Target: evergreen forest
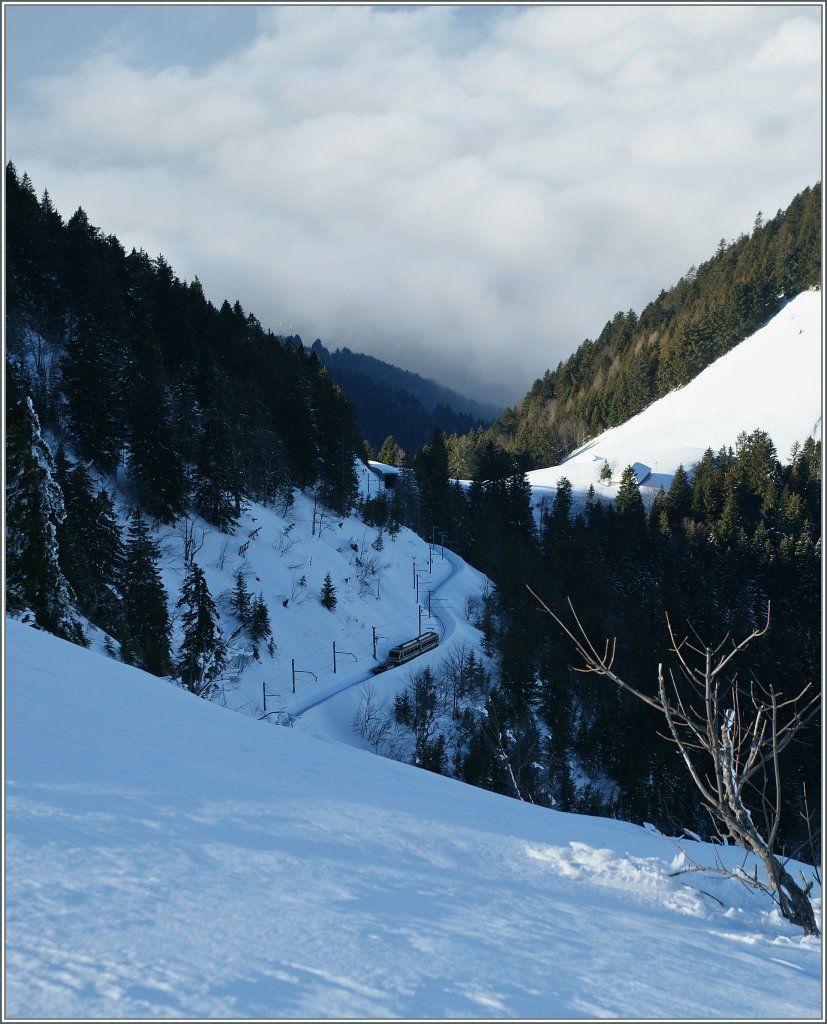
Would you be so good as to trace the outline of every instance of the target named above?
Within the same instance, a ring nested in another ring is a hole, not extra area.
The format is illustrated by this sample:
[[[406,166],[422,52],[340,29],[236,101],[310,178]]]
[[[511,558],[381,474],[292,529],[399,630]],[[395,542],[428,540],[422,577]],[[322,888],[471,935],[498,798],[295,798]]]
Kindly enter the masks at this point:
[[[821,682],[821,442],[808,437],[782,460],[765,431],[742,433],[734,449],[708,450],[691,475],[679,467],[668,491],[660,490],[650,508],[644,507],[635,473],[627,467],[614,505],[589,496],[584,508],[574,504],[570,482],[561,477],[555,498],[535,523],[530,487],[516,459],[489,440],[483,447],[469,487],[450,479],[447,441],[440,432],[414,458],[391,501],[374,500],[363,512],[371,522],[400,517],[424,536],[443,542],[488,575],[494,586],[473,611],[497,671],[486,681],[473,661],[456,693],[456,678],[431,681],[433,691],[453,691],[448,729],[430,728],[420,762],[468,782],[522,799],[565,809],[651,823],[671,834],[683,827],[709,838],[710,821],[657,713],[607,683],[577,674],[573,644],[539,607],[528,586],[564,620],[569,600],[596,646],[617,637],[617,672],[645,693],[655,694],[659,663],[668,661],[667,615],[681,635],[715,648],[728,635],[738,640],[762,626],[771,607],[771,628],[741,661],[740,679],[771,680],[786,688]],[[786,852],[809,858],[813,813],[819,806],[821,767],[820,721],[814,719],[782,759],[787,809],[782,837]],[[585,786],[575,784],[577,775],[592,780]]]
[[[39,199],[28,177],[9,164],[6,169],[7,602],[10,610],[28,609],[41,627],[76,640],[81,634],[77,610],[118,640],[125,658],[160,675],[170,671],[169,623],[148,523],[174,523],[193,511],[216,528],[230,533],[246,500],[290,505],[294,488],[310,490],[324,506],[341,512],[352,508],[358,491],[353,459],[362,448],[355,412],[314,353],[264,330],[254,315],[225,300],[218,309],[206,299],[199,281],[182,282],[164,258],[133,249],[128,254],[115,237],[92,225],[83,208],[64,221],[45,190]],[[95,484],[91,467],[99,480],[117,480],[135,511],[125,536],[106,487]],[[43,436],[51,438],[54,458]]]

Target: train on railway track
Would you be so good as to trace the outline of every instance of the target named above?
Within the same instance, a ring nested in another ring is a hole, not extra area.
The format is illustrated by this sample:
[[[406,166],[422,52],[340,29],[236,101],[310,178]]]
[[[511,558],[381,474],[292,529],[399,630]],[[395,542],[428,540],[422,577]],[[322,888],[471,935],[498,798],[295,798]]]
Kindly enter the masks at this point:
[[[417,636],[391,648],[386,661],[375,667],[372,673],[377,674],[406,663],[426,652],[435,648],[439,643],[439,635],[434,631],[427,631]]]

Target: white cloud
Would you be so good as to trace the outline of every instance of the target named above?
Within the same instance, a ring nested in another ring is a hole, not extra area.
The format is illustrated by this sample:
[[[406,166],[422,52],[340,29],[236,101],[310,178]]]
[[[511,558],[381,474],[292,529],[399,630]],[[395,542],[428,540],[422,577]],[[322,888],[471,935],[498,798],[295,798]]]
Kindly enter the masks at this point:
[[[762,43],[748,64],[751,69],[760,72],[777,71],[799,67],[818,67],[821,59],[821,50],[819,36],[813,32],[812,18],[797,17],[785,22],[774,32],[772,36]]]
[[[498,11],[442,6],[396,8],[310,6],[266,9],[253,43],[203,67],[142,65],[119,49],[37,82],[23,110],[7,109],[7,154],[68,214],[78,206],[125,243],[163,252],[183,278],[198,274],[213,301],[238,298],[266,324],[292,323],[305,337],[373,352],[468,391],[517,400],[536,376],[565,357],[619,309],[640,308],[690,267],[711,255],[719,238],[747,231],[758,208],[772,213],[820,176],[820,24],[818,11],[800,7],[512,7]]]

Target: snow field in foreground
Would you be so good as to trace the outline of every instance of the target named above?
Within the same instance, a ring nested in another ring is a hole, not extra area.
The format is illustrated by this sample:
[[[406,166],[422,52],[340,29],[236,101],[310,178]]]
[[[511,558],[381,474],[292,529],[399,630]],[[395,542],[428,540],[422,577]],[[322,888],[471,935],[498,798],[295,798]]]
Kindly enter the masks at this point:
[[[144,673],[7,620],[7,1015],[42,1018],[207,1017],[801,1017],[819,1019],[821,947],[782,921],[766,898],[719,878],[689,874],[670,877],[682,858],[672,840],[626,823],[543,810],[293,730],[279,729],[211,705]],[[694,859],[711,861],[713,848],[689,842],[683,846]]]

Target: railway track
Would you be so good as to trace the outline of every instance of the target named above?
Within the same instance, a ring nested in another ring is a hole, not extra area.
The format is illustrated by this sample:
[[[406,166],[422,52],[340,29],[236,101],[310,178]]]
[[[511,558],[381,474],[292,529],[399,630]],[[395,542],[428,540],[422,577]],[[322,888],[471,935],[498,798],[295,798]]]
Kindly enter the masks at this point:
[[[441,628],[437,631],[440,633],[440,643],[444,642],[448,634],[448,629],[444,616],[445,614],[444,609],[442,615],[433,610],[433,600],[434,594],[444,587],[456,574],[459,568],[457,561],[449,552],[445,552],[444,556],[449,565],[449,573],[444,579],[431,590],[431,600],[432,604],[431,613],[431,618],[435,620]]]
[[[373,669],[345,683],[333,690],[301,702],[290,712],[285,714],[284,720],[286,725],[291,725],[305,713],[346,691],[374,677]],[[443,609],[436,613],[433,608],[433,599],[435,594],[445,586],[456,574],[459,570],[459,564],[456,557],[445,551],[444,558],[449,567],[448,575],[431,589],[432,608],[430,617],[437,623],[440,640],[440,645],[453,631],[453,618]]]

